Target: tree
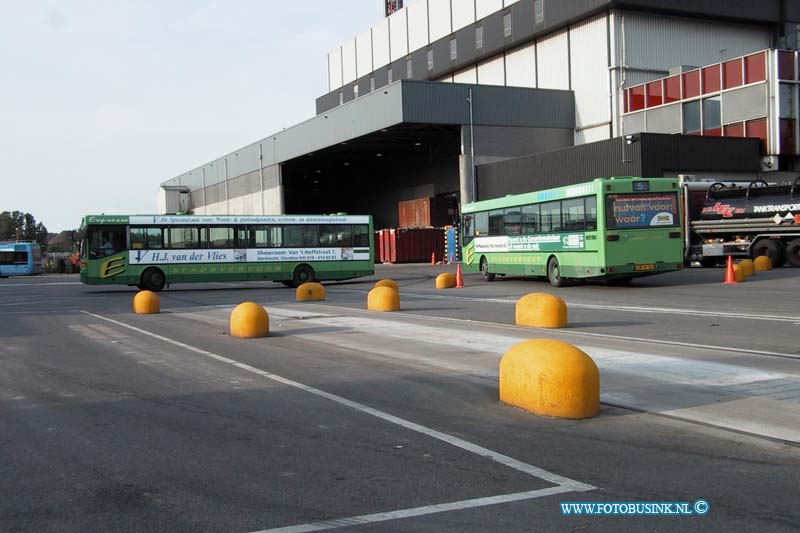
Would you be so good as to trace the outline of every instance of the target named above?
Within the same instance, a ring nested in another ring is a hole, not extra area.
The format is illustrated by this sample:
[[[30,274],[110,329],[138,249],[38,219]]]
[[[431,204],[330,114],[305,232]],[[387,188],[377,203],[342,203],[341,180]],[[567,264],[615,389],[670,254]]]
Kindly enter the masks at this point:
[[[44,248],[47,246],[47,229],[41,221],[37,223],[35,217],[31,214],[18,211],[4,211],[0,213],[0,241],[5,240],[29,240],[37,242]]]

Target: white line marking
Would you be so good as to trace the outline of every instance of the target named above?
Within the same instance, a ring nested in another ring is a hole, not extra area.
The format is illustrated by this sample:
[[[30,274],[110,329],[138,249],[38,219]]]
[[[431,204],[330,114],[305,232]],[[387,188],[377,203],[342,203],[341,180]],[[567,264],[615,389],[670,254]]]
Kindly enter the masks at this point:
[[[741,319],[787,322],[799,322],[800,317],[794,316],[751,314],[693,309],[661,307],[624,306],[580,303],[565,301],[568,307],[639,313],[670,314]],[[516,304],[517,299],[500,298],[458,297],[432,294],[428,295],[412,293],[403,293],[402,297],[408,297],[424,299],[456,301],[467,301],[509,304]],[[353,289],[329,289],[329,292],[348,292],[365,293],[368,291]]]
[[[672,346],[686,347],[718,351],[727,351],[751,355],[759,355],[795,359],[800,359],[800,354],[778,352],[704,344],[625,336],[592,332],[577,331],[566,328],[559,329],[547,329],[546,333],[553,336],[562,335],[568,335],[603,338]],[[527,328],[514,325],[474,320],[403,312],[401,306],[401,311],[398,317],[407,317],[429,321],[433,320],[457,322],[473,325],[478,324],[485,326],[510,329],[517,331],[531,329],[538,331],[545,331],[532,328]],[[305,304],[309,306],[316,305],[327,308],[346,310],[351,312],[368,313],[370,312],[357,308],[324,304]]]
[[[394,511],[329,520],[259,531],[253,533],[299,533],[332,529],[348,526],[354,526],[391,520],[422,516],[432,514],[473,508],[538,498],[568,492],[573,489],[563,486],[557,486],[538,490],[446,503]]]
[[[525,463],[513,458],[461,439],[392,415],[365,405],[283,377],[208,351],[145,330],[128,324],[83,310],[84,314],[119,326],[230,365],[266,378],[332,401],[383,420],[436,439],[486,458],[513,469],[543,480],[577,491],[595,490],[594,486],[576,481]]]
[[[0,288],[16,287],[29,286],[49,286],[72,285],[80,285],[80,282],[65,282],[43,283],[25,283],[12,282],[8,283],[0,283]]]

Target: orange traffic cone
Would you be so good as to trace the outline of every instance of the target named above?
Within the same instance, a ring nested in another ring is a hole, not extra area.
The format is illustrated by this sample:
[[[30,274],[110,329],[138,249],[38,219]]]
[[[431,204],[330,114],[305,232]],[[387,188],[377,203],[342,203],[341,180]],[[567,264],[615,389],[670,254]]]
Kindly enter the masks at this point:
[[[461,265],[460,263],[457,264],[456,277],[456,288],[463,288],[464,286],[462,274]]]
[[[724,282],[726,284],[733,284],[737,283],[735,276],[733,263],[732,256],[729,255],[727,260],[726,273],[725,271]]]
[[[431,257],[431,265],[436,265],[436,259],[435,252],[432,252]]]

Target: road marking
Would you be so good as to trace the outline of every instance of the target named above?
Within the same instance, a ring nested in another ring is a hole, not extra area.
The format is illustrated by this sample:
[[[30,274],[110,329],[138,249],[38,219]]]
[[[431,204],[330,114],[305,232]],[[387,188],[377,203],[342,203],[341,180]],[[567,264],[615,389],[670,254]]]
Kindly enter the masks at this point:
[[[537,490],[447,503],[373,514],[315,522],[292,526],[258,531],[253,533],[299,533],[332,529],[349,526],[354,526],[399,519],[423,516],[438,513],[460,510],[539,498],[567,492],[573,489],[563,486],[557,486]]]
[[[693,309],[644,306],[626,306],[580,303],[564,301],[570,307],[600,310],[608,310],[624,312],[700,316],[784,322],[790,322],[795,323],[800,321],[800,317],[794,316],[755,314],[739,313]],[[442,295],[405,293],[401,296],[424,299],[458,301],[469,301],[491,303],[516,304],[517,299],[499,298],[459,297]],[[350,289],[327,289],[331,292],[345,292],[366,293],[366,290]]]
[[[572,330],[568,328],[552,329],[545,330],[548,335],[568,335],[603,338],[662,345],[694,348],[718,351],[727,351],[751,355],[757,355],[793,359],[800,359],[800,354],[759,350],[753,349],[693,343],[647,338],[643,338],[602,333],[578,331]],[[421,319],[428,321],[432,320],[458,322],[474,325],[478,324],[486,326],[510,329],[517,331],[531,329],[514,325],[474,320],[403,312],[401,308],[401,313],[397,316]],[[358,308],[325,304],[305,304],[309,306],[316,305],[327,308],[346,310],[351,312],[370,313]]]
[[[82,310],[84,314],[116,325],[233,366],[246,371],[329,400],[410,430],[444,442],[461,449],[465,450],[536,478],[577,491],[589,491],[597,487],[561,476],[459,438],[418,424],[351,400],[257,368],[191,345],[106,317]]]
[[[43,283],[25,283],[12,282],[8,283],[0,283],[0,288],[16,287],[27,286],[49,286],[72,285],[80,285],[80,282],[65,282]]]

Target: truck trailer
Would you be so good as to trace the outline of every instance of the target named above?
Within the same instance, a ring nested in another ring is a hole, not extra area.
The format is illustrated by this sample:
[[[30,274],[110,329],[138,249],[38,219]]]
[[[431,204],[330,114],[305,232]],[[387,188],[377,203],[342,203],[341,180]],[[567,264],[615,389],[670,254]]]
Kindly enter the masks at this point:
[[[695,181],[688,177],[682,178],[680,184],[682,194],[685,234],[685,260],[687,264],[695,261],[706,267],[717,266],[728,256],[753,258],[763,255],[769,256],[775,268],[787,264],[796,267],[800,266],[800,175],[790,183],[769,183],[760,179],[748,182]]]

